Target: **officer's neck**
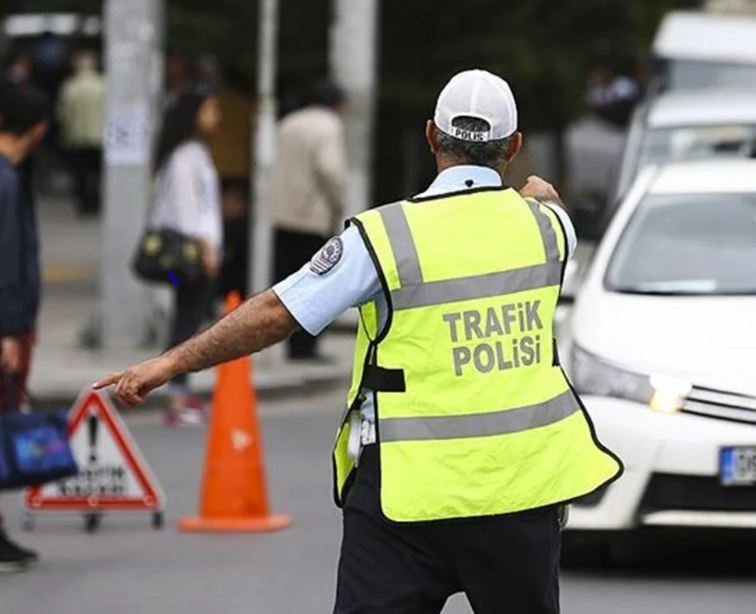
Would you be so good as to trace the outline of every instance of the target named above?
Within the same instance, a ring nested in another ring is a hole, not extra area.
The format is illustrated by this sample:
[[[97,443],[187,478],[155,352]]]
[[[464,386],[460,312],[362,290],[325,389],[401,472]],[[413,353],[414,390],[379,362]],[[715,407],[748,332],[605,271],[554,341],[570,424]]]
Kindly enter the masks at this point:
[[[469,166],[472,164],[468,161],[444,156],[436,156],[437,174],[439,174],[448,169],[459,166]],[[500,166],[491,170],[496,170],[504,182],[504,176],[507,166],[506,162]]]

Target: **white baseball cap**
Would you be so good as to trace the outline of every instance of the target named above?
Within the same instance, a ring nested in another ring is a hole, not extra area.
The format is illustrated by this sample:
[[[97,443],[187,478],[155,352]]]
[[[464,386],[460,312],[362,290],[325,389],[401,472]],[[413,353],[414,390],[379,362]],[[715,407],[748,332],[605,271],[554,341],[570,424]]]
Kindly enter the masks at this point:
[[[443,132],[458,139],[475,142],[485,142],[507,138],[517,131],[518,116],[516,103],[511,89],[506,81],[485,70],[475,69],[461,72],[453,76],[438,96],[434,117],[434,124]],[[483,132],[467,130],[452,126],[457,117],[471,117],[485,120],[491,128]]]

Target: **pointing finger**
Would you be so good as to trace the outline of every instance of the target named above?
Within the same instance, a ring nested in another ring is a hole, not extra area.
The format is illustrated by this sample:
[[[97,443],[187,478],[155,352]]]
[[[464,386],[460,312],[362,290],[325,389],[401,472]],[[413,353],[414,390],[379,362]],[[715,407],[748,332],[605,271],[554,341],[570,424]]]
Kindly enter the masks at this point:
[[[123,375],[123,372],[116,372],[108,375],[104,378],[94,383],[92,386],[93,389],[98,390],[102,389],[117,383]]]

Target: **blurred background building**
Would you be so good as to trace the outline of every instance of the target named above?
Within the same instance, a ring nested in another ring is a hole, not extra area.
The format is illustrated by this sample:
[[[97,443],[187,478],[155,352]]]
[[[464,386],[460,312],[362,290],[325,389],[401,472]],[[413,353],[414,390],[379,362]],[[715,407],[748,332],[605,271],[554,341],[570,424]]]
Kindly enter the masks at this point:
[[[662,15],[672,9],[699,7],[697,0],[646,0],[632,3],[571,0],[554,12],[546,1],[536,0],[512,6],[493,2],[437,3],[434,13],[444,19],[429,17],[426,7],[387,0],[374,12],[376,37],[375,124],[378,128],[373,145],[370,202],[384,202],[421,188],[433,174],[432,161],[425,155],[422,134],[417,128],[425,120],[439,83],[458,69],[479,64],[508,77],[518,95],[522,113],[522,127],[533,139],[536,164],[562,176],[565,169],[561,142],[567,125],[590,109],[586,94],[589,83],[618,74],[644,85],[649,46]],[[168,91],[178,82],[204,72],[211,57],[218,75],[237,93],[254,100],[257,68],[258,3],[226,0],[209,4],[192,0],[170,0],[166,3],[164,46]],[[101,2],[95,0],[5,2],[1,10],[12,17],[5,28],[16,48],[28,51],[37,78],[54,94],[69,70],[70,52],[82,46],[102,48]],[[329,74],[336,77],[349,71],[344,53],[328,52],[345,44],[332,29],[337,25],[339,2],[316,0],[307,2],[281,2],[279,8],[278,67],[276,79],[279,116],[300,106],[310,85]],[[365,36],[352,22],[342,26],[357,45]],[[362,100],[353,102],[364,113],[370,113],[372,103]],[[540,136],[558,141],[544,146],[539,140]],[[42,18],[48,12],[60,12],[57,18]],[[235,174],[238,179],[242,159],[237,158]]]

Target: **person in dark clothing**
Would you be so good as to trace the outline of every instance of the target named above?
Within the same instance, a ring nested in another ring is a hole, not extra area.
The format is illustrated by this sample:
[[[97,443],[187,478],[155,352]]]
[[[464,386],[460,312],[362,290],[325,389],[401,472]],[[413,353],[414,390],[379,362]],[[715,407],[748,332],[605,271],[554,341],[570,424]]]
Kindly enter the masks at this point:
[[[28,157],[45,136],[48,105],[45,95],[24,85],[6,84],[0,87],[0,412],[16,409],[23,403],[31,358],[40,293],[39,249],[32,191],[31,169]],[[36,553],[22,548],[9,541],[3,529],[0,516],[0,572],[22,570],[37,560]]]
[[[247,196],[242,186],[236,181],[224,182],[222,200],[223,226],[223,258],[216,291],[217,296],[222,299],[232,292],[238,292],[242,297],[246,297],[248,292],[249,219],[247,212]]]

